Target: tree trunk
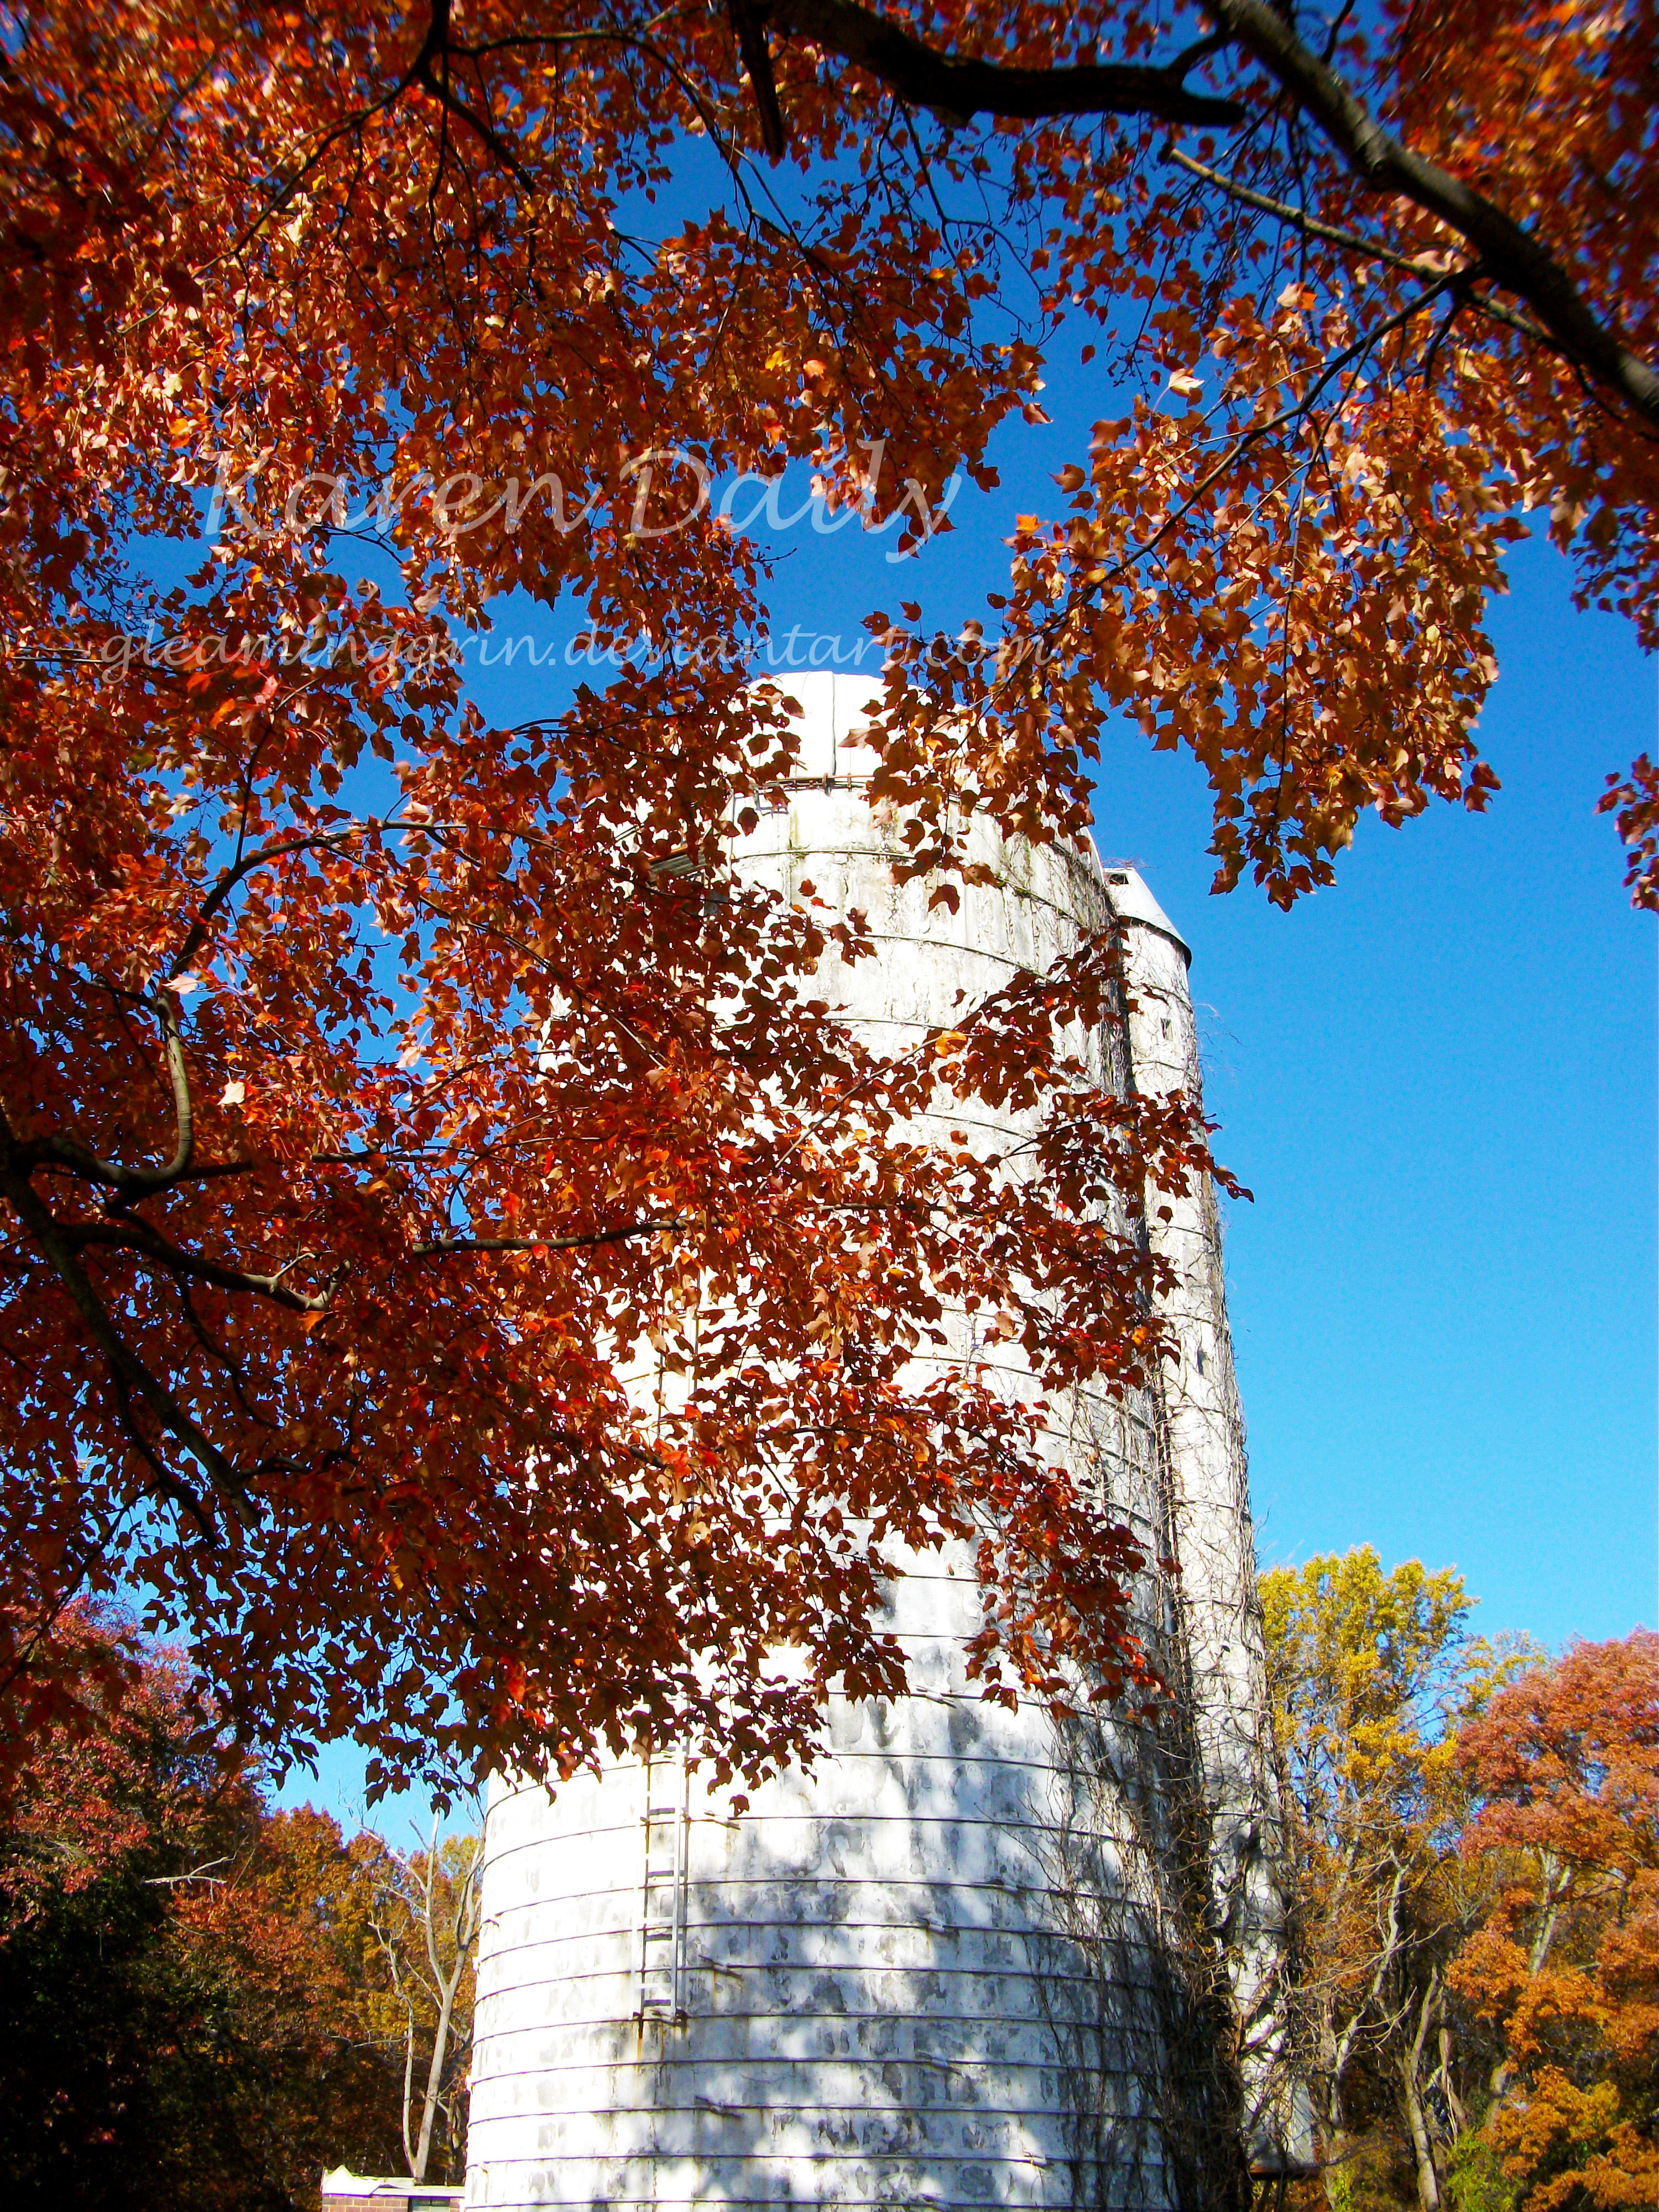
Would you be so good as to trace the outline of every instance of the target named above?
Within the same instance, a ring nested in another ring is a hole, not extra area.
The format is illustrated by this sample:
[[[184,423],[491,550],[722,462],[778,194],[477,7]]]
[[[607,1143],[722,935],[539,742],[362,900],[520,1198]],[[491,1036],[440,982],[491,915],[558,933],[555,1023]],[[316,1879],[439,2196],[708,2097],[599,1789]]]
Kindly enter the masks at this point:
[[[1403,2101],[1413,2151],[1420,2212],[1440,2212],[1441,2193],[1431,2139],[1422,2099],[1420,2085],[1421,2058],[1430,2027],[1438,2009],[1440,1983],[1436,1972],[1423,1996],[1415,2034],[1401,2055],[1400,2069]]]
[[[1315,2128],[1316,2141],[1328,2203],[1333,2212],[1340,2212],[1336,2179],[1342,2166],[1346,2143],[1340,2119],[1340,2094],[1334,2070],[1334,2040],[1328,2032],[1320,2037],[1322,2065],[1310,2069],[1308,2087]]]
[[[435,2029],[417,2142],[410,2164],[410,2178],[418,2184],[424,2181],[429,2156],[432,2135],[447,2052],[453,1998],[465,1960],[458,1961],[454,1976],[444,1988]]]
[[[1419,2203],[1422,2212],[1439,2212],[1441,2195],[1426,2120],[1415,2079],[1407,2062],[1402,2061],[1405,2100],[1416,2166]]]
[[[434,1892],[441,1863],[436,1820],[426,1864],[423,1903],[423,1932],[433,1983],[440,1999],[417,2142],[410,2165],[412,2180],[424,2182],[449,2047],[455,1999],[479,1931],[479,1886],[482,1865],[482,1838],[476,1844],[471,1863],[452,1907],[453,1958],[447,1975],[442,1964],[434,1910]]]

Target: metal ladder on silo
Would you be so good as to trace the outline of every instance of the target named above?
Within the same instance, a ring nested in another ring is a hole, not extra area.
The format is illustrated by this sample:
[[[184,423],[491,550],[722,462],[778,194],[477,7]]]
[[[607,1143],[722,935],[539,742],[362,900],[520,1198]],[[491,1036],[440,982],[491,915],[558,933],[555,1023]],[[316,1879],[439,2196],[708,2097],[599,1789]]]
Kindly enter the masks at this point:
[[[674,2023],[684,2018],[682,1989],[687,1877],[688,1780],[683,1755],[665,1759],[647,1757],[645,1764],[644,1864],[640,1925],[638,2021]]]

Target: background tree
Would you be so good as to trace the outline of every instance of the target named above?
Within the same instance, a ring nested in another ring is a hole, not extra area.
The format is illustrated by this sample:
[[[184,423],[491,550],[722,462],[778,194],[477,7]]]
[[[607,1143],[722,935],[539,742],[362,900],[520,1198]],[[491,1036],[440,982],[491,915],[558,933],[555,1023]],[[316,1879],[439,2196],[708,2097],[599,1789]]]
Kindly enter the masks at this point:
[[[385,2017],[392,1990],[375,1929],[390,1854],[379,1837],[344,1841],[335,1821],[309,1810],[270,1814],[257,1768],[228,1743],[183,1665],[167,1653],[137,1651],[135,1686],[104,1724],[40,1736],[0,1830],[0,2182],[8,2204],[128,2212],[274,2212],[314,2203],[317,2173],[342,2161],[370,2172],[398,2169],[404,2057],[402,2023]],[[437,2146],[447,2172],[457,2173],[465,2140],[453,2127]],[[112,1632],[82,1612],[69,1625],[90,1641]],[[463,1990],[453,2038],[466,2033]]]
[[[1500,1892],[1493,1911],[1457,1958],[1451,1977],[1458,1994],[1497,2039],[1478,2146],[1498,2162],[1510,2202],[1531,2212],[1651,2206],[1659,2187],[1655,2081],[1659,2057],[1659,1635],[1642,1631],[1620,1642],[1573,1645],[1558,1662],[1503,1689],[1459,1739],[1460,1765],[1484,1802],[1462,1838],[1465,1860],[1493,1863]]]
[[[1261,1577],[1273,1716],[1296,1863],[1299,2009],[1328,2193],[1333,2207],[1352,2206],[1366,2173],[1386,2203],[1393,2192],[1388,2169],[1398,2160],[1423,2212],[1443,2203],[1446,2151],[1465,2125],[1465,2067],[1449,2001],[1448,1973],[1461,1942],[1480,1919],[1494,1893],[1486,1863],[1458,1849],[1473,1802],[1470,1771],[1458,1759],[1458,1728],[1526,1659],[1469,1635],[1466,1619],[1474,1603],[1453,1571],[1430,1572],[1413,1560],[1384,1575],[1374,1549],[1364,1547]]]
[[[862,925],[767,900],[729,867],[729,836],[787,787],[793,759],[776,702],[746,688],[766,610],[760,556],[697,495],[718,477],[811,468],[831,507],[924,537],[956,470],[987,486],[998,425],[1038,416],[1044,362],[1068,316],[1097,324],[1103,420],[1052,515],[1020,518],[1006,591],[928,653],[872,607],[890,658],[880,777],[908,867],[965,872],[976,817],[1042,838],[1081,823],[1103,717],[1123,711],[1201,760],[1214,787],[1218,882],[1251,872],[1281,903],[1323,881],[1366,808],[1390,822],[1492,790],[1470,732],[1492,669],[1481,617],[1522,509],[1547,509],[1582,581],[1654,636],[1655,216],[1649,3],[1342,10],[1328,24],[1256,1],[875,13],[841,0],[675,9],[550,0],[277,7],[210,0],[52,0],[9,9],[0,47],[0,1198],[2,1705],[12,1741],[74,1700],[50,1626],[75,1591],[143,1584],[252,1743],[356,1733],[383,1776],[422,1770],[448,1788],[492,1760],[568,1771],[601,1742],[679,1736],[757,1771],[810,1741],[825,1686],[900,1687],[875,1601],[891,1546],[973,1541],[987,1584],[979,1667],[993,1695],[1134,1675],[1121,1593],[1130,1547],[1042,1462],[1033,1424],[965,1363],[918,1382],[945,1297],[1021,1340],[1042,1389],[1133,1384],[1158,1355],[1135,1210],[1203,1160],[1188,1107],[1121,1106],[1083,1085],[1073,1042],[1115,988],[1110,945],[989,994],[910,1054],[863,1047],[823,1009],[817,969],[869,950]],[[448,644],[514,590],[625,650],[617,681],[519,731],[492,730],[463,700]],[[1030,1103],[1043,1126],[1013,1183],[957,1143],[915,1146],[922,1109],[980,1097]],[[1654,771],[1642,762],[1613,793],[1648,877]],[[659,1425],[623,1387],[647,1344],[678,1385]],[[175,589],[152,580],[164,537],[191,549]]]
[[[452,2178],[463,2178],[477,1946],[481,1926],[482,1833],[443,1838],[435,1822],[428,1847],[416,1853],[381,1848],[373,1871],[372,1927],[389,1986],[373,2011],[390,2025],[390,2039],[402,2044],[403,2078],[400,2123],[406,2170],[416,2181],[427,2179],[435,2145],[441,2171]]]

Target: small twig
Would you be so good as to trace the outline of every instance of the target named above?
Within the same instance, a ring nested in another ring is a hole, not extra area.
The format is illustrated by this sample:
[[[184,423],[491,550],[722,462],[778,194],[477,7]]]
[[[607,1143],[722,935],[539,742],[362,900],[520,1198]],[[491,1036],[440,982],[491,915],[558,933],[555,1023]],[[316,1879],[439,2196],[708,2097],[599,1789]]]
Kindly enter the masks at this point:
[[[172,1887],[204,1881],[210,1886],[222,1882],[227,1877],[214,1873],[213,1869],[231,1864],[228,1856],[222,1856],[189,1872],[173,1875],[145,1878],[143,1887]]]

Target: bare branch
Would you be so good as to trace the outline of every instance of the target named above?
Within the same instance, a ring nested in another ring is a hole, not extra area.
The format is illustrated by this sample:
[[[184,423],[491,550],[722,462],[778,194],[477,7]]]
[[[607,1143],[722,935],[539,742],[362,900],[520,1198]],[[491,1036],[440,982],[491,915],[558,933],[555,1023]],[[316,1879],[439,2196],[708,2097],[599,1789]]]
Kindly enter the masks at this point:
[[[448,2108],[444,2092],[446,2075],[471,2031],[465,2024],[457,2030],[456,2004],[476,1947],[481,1923],[479,1887],[483,1857],[483,1837],[475,1837],[458,1881],[445,1866],[439,1826],[434,1816],[429,1847],[418,1856],[387,1850],[388,1876],[378,1887],[369,1920],[405,2015],[403,2132],[406,2163],[416,2183],[424,2180],[438,2111]],[[432,2044],[416,2119],[415,2069],[416,1985],[433,2005]],[[423,1950],[428,1973],[420,1972],[418,1953]]]
[[[182,1874],[163,1876],[145,1878],[143,1887],[169,1887],[186,1885],[199,1881],[205,1882],[210,1887],[223,1882],[228,1877],[214,1871],[232,1863],[228,1856],[222,1856],[205,1863],[201,1866]]]
[[[410,1247],[411,1258],[501,1251],[553,1251],[602,1246],[643,1236],[678,1231],[689,1225],[679,1217],[663,1217],[604,1231],[555,1237],[498,1237],[437,1239]]]

